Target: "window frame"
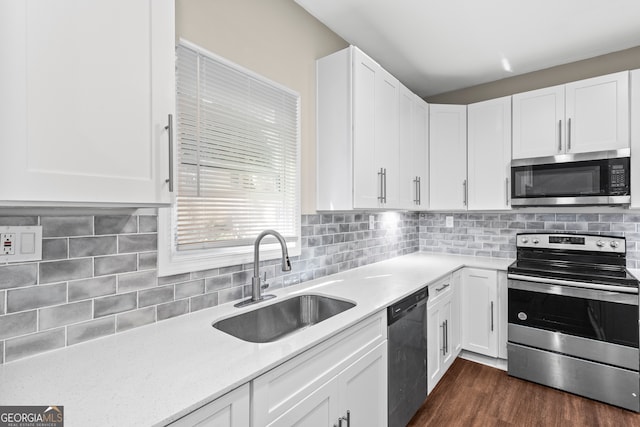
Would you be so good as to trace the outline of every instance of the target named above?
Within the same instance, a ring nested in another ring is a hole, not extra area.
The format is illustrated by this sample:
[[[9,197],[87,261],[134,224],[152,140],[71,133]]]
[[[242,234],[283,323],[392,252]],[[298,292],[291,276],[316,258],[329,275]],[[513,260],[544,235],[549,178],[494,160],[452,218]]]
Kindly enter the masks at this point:
[[[176,202],[177,188],[171,196],[171,206],[164,208],[158,208],[158,276],[164,276],[250,263],[253,262],[253,244],[203,249],[177,250],[176,236],[174,229],[177,206]],[[297,220],[296,241],[286,241],[290,257],[299,256],[301,252],[301,173],[301,101],[299,93],[283,85],[273,81],[233,62],[181,38],[178,43],[205,55],[209,56],[254,78],[297,96],[298,100],[297,118],[296,165],[296,174],[295,191],[297,206]],[[267,240],[260,246],[260,260],[267,260],[281,258],[281,249],[277,242],[271,243]],[[175,134],[177,125],[174,128],[174,153],[178,152],[178,142]],[[174,176],[178,174],[179,163],[174,155]]]

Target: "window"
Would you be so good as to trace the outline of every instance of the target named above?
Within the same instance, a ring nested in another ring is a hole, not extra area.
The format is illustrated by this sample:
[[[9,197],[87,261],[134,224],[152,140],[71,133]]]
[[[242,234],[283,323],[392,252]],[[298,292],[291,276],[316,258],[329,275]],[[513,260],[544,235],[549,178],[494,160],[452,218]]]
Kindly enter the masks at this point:
[[[275,229],[285,237],[291,256],[300,253],[299,165],[299,94],[182,40],[177,48],[176,71],[176,165],[174,174],[177,184],[173,207],[159,210],[159,269],[161,275],[245,263],[253,260],[253,243],[258,234],[265,229]],[[280,249],[278,244],[267,245],[261,255],[262,259],[280,257]]]

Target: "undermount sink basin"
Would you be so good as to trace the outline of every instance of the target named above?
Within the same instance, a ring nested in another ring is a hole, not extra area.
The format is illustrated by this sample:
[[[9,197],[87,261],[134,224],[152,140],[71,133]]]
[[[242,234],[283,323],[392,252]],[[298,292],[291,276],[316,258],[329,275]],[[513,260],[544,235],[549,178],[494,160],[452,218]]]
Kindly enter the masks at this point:
[[[212,327],[248,342],[263,343],[276,341],[290,334],[301,330],[334,316],[357,305],[351,302],[329,297],[317,295],[300,295],[282,301],[215,322]]]

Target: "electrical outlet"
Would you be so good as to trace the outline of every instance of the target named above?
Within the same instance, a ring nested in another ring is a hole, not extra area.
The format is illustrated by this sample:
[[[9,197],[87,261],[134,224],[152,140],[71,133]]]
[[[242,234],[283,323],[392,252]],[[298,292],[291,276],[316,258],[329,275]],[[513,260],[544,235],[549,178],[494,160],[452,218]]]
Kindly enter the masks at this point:
[[[375,228],[375,216],[373,215],[369,215],[369,230],[374,230]]]
[[[454,225],[453,216],[446,216],[445,219],[445,226],[448,228],[453,228]]]
[[[15,255],[15,233],[2,233],[0,237],[2,255]]]
[[[0,263],[8,262],[6,263],[29,261],[37,261],[42,259],[42,226],[0,226]]]

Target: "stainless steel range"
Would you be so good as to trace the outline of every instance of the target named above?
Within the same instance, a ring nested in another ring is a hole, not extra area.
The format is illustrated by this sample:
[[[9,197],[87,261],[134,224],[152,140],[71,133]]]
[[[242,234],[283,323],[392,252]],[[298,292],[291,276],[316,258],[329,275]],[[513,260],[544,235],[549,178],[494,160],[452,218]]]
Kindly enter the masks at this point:
[[[640,412],[640,377],[638,280],[626,270],[626,238],[597,235],[563,234],[517,234],[517,259],[508,269],[508,374],[635,411]]]

